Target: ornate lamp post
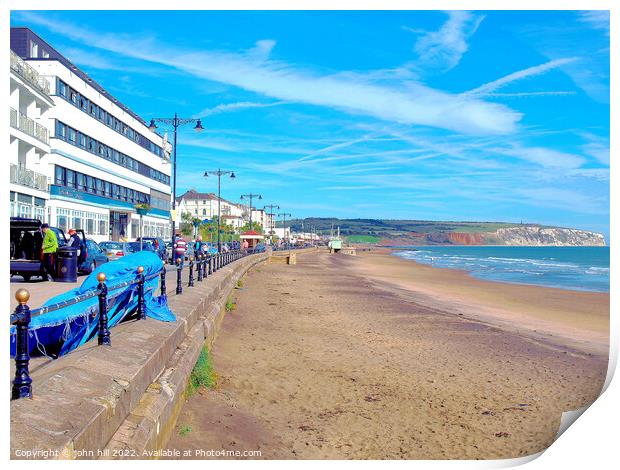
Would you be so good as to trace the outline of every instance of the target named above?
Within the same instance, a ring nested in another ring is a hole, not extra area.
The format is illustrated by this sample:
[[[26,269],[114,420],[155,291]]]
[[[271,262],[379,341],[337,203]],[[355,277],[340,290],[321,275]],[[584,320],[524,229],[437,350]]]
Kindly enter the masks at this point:
[[[216,171],[205,171],[204,177],[209,177],[207,176],[213,175],[218,177],[218,210],[217,229],[217,233],[218,253],[222,252],[221,251],[220,228],[221,220],[220,222],[221,214],[221,176],[226,175],[230,175],[230,178],[234,179],[235,177],[234,171],[224,171],[220,169]]]
[[[156,122],[164,123],[164,124],[173,126],[174,131],[173,136],[173,172],[172,203],[172,211],[175,211],[176,207],[176,175],[177,153],[177,130],[179,126],[190,123],[196,123],[194,129],[196,132],[200,132],[204,130],[201,123],[201,119],[187,118],[179,118],[176,112],[173,118],[152,118],[148,129],[154,132],[157,128]],[[174,218],[172,218],[171,225],[172,232],[170,238],[174,240],[176,228],[176,213]]]
[[[240,199],[242,200],[245,198],[249,198],[249,230],[252,230],[252,200],[255,196],[256,197],[260,200],[262,200],[262,195],[258,194],[248,193],[250,194],[245,194],[241,195]]]

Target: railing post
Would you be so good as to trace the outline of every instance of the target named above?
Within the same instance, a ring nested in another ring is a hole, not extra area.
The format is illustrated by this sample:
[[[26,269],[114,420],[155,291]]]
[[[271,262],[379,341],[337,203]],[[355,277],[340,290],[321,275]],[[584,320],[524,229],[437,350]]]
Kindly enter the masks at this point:
[[[30,297],[29,292],[25,289],[18,289],[15,295],[15,299],[20,303],[15,310],[14,315],[16,326],[16,332],[15,377],[13,381],[11,399],[32,398],[32,380],[29,374],[29,343],[28,330],[31,318],[30,310],[27,304]]]
[[[177,280],[176,293],[177,295],[182,294],[183,290],[182,287],[181,274],[182,268],[181,259],[179,256],[176,260],[177,268]]]
[[[193,270],[194,262],[194,257],[192,256],[190,256],[189,261],[189,278],[188,287],[194,287],[194,273],[193,275],[194,268]]]
[[[202,282],[203,278],[203,254],[198,254],[196,258],[197,264],[197,280],[198,282]]]
[[[160,277],[161,292],[161,296],[166,297],[167,297],[166,286],[166,274],[167,274],[165,262],[162,262],[162,265]]]
[[[144,275],[144,266],[139,266],[137,270],[138,272],[138,319],[142,320],[146,319],[146,311],[144,297],[144,284],[145,280]]]
[[[217,262],[219,255],[219,253],[215,253],[217,254],[213,255],[212,261],[212,272],[214,273],[216,272],[218,268],[217,267]]]
[[[98,343],[100,345],[111,345],[110,332],[108,328],[107,303],[107,295],[108,291],[105,283],[106,277],[105,273],[100,272],[97,276],[99,283],[98,288],[99,292],[98,296],[99,302],[99,320]]]

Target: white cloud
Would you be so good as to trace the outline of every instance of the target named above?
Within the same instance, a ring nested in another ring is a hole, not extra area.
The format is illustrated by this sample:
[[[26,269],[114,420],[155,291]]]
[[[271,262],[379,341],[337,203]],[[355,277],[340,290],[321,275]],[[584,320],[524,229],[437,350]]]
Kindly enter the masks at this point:
[[[91,32],[38,14],[22,12],[21,17],[32,23],[41,24],[72,39],[125,56],[170,66],[198,77],[231,85],[281,100],[329,107],[403,124],[429,126],[468,134],[500,134],[514,132],[522,115],[500,104],[470,98],[466,99],[421,85],[410,87],[406,92],[393,87],[381,86],[331,75],[321,75],[296,68],[286,63],[270,60],[258,62],[248,59],[247,54],[215,51],[188,52],[157,43],[153,38]],[[467,12],[452,13],[445,30],[446,34],[453,35],[446,43],[464,52],[461,43],[463,34],[456,31],[465,23],[475,22]],[[432,40],[427,40],[428,47],[443,55],[440,45],[432,46]]]
[[[465,95],[484,95],[508,84],[526,78],[542,74],[561,66],[579,60],[575,57],[571,57],[569,58],[565,58],[552,60],[543,64],[531,67],[512,73],[494,81],[482,85],[463,94]]]
[[[578,12],[579,19],[583,22],[588,24],[593,28],[602,30],[606,32],[608,37],[610,33],[610,10],[593,10],[591,11],[582,11]]]
[[[425,32],[417,41],[414,48],[419,57],[420,61],[425,65],[432,66],[448,70],[456,66],[468,49],[468,40],[476,31],[484,17],[472,14],[471,12],[461,11],[448,11],[448,20],[443,24],[439,30],[430,32]],[[405,29],[415,33],[420,33],[420,31],[408,28]]]
[[[578,168],[585,163],[585,159],[577,155],[561,152],[551,149],[540,147],[524,147],[516,145],[511,148],[498,148],[494,149],[495,152],[501,154],[518,158],[522,160],[531,162],[546,168],[567,169],[573,169]]]
[[[195,114],[195,117],[202,117],[221,113],[237,111],[237,110],[251,108],[258,108],[271,107],[286,104],[286,102],[282,101],[270,103],[246,102],[238,102],[222,104],[216,106],[211,108],[207,108]]]

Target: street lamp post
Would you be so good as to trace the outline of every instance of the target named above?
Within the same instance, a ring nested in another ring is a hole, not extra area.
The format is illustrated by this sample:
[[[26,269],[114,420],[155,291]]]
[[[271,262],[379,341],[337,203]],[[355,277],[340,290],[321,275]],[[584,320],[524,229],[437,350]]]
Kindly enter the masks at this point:
[[[283,228],[284,226],[283,236],[286,237],[286,216],[291,217],[293,216],[289,213],[280,213],[279,216],[283,218]],[[290,237],[289,239],[289,244],[290,242]]]
[[[262,199],[262,195],[258,194],[248,193],[250,194],[242,194],[241,197],[241,201],[245,198],[249,198],[249,230],[252,230],[252,200],[255,196],[256,197],[260,200]]]
[[[177,130],[179,126],[190,123],[196,123],[194,130],[197,132],[204,130],[201,123],[201,119],[187,118],[179,118],[176,112],[173,118],[152,118],[148,129],[154,132],[157,128],[156,122],[164,123],[164,124],[172,126],[174,130],[173,135],[173,173],[172,206],[172,211],[176,211],[176,176],[177,154]],[[172,231],[171,235],[171,239],[174,240],[176,228],[176,212],[174,217],[171,219],[171,227]]]
[[[280,205],[271,204],[264,206],[265,211],[268,207],[269,208],[271,212],[267,212],[268,215],[269,213],[270,219],[270,230],[271,242],[273,245],[274,225],[274,217],[273,219],[274,214],[273,209],[275,208],[280,209]]]
[[[208,177],[210,175],[214,175],[218,177],[218,212],[217,229],[217,233],[218,253],[222,252],[221,251],[220,228],[221,220],[220,222],[221,214],[221,176],[226,175],[230,175],[230,178],[234,179],[235,177],[234,171],[224,171],[218,168],[218,171],[205,171],[204,177]]]

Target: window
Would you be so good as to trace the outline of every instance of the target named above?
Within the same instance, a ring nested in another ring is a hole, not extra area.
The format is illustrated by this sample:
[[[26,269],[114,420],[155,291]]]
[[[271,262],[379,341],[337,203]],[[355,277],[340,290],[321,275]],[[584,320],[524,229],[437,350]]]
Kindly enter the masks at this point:
[[[89,106],[89,100],[82,96],[80,98],[80,106],[82,110],[88,112]]]
[[[119,163],[120,161],[120,156],[118,151],[114,150],[112,150],[112,159],[114,163]]]
[[[205,216],[206,216],[206,209],[203,209],[202,211],[202,215]]]
[[[107,235],[108,230],[107,227],[107,221],[105,220],[99,220],[99,234],[102,235]]]
[[[97,178],[95,181],[96,187],[96,193],[100,195],[104,195],[104,182],[101,180]]]
[[[112,197],[112,192],[111,183],[107,182],[104,182],[104,193],[106,197]]]
[[[98,114],[98,107],[94,104],[91,101],[90,106],[90,113],[93,117],[97,118]]]
[[[68,140],[69,142],[75,145],[77,141],[77,133],[75,129],[69,127],[67,128]]]
[[[88,144],[88,150],[93,153],[95,153],[96,146],[97,142],[93,139],[89,137],[87,138]]]
[[[95,224],[95,220],[91,219],[93,218],[88,218],[86,222],[87,222],[86,227],[86,234],[92,235],[95,234],[94,230]]]
[[[76,189],[81,190],[85,190],[86,188],[85,175],[84,175],[80,173],[76,173]]]
[[[66,99],[67,97],[67,86],[63,81],[59,80],[58,81],[58,94],[62,96]]]
[[[55,168],[55,184],[64,186],[66,183],[65,174],[65,170],[63,167],[57,166]]]
[[[102,123],[105,122],[106,117],[106,113],[103,109],[99,108],[99,113],[98,118]]]
[[[56,123],[56,137],[60,138],[64,140],[66,137],[66,127],[62,122],[58,121]]]
[[[96,193],[95,185],[95,181],[93,177],[91,176],[86,176],[86,187],[87,191],[94,194],[95,193]]]
[[[37,58],[38,56],[38,45],[36,42],[32,41],[30,41],[30,57],[33,58]]]
[[[48,58],[50,57],[48,52],[46,50],[42,50],[42,58]]]
[[[66,183],[67,187],[74,188],[75,188],[75,173],[73,170],[67,169],[66,172]]]
[[[70,94],[70,98],[73,103],[77,105],[78,101],[78,93],[71,89]]]
[[[87,140],[86,136],[84,134],[80,133],[78,135],[78,145],[83,148],[86,148]]]

